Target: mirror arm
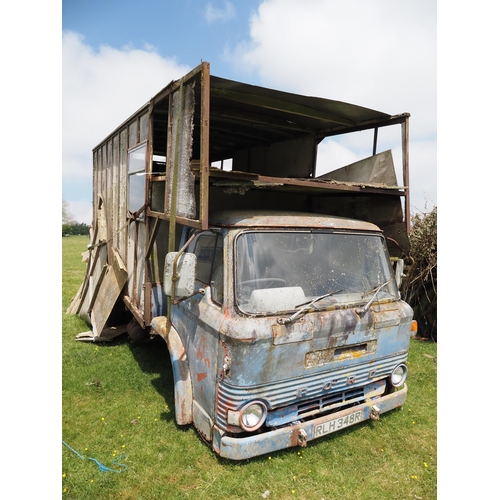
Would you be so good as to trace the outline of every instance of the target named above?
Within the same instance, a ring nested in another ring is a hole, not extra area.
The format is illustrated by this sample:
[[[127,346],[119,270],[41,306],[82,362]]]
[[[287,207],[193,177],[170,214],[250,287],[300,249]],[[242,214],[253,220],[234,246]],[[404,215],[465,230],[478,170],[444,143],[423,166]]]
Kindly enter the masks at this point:
[[[189,296],[178,299],[173,300],[172,303],[173,305],[177,305],[182,302],[195,296],[196,295],[200,294],[205,295],[205,290],[202,288],[200,288],[200,289]]]

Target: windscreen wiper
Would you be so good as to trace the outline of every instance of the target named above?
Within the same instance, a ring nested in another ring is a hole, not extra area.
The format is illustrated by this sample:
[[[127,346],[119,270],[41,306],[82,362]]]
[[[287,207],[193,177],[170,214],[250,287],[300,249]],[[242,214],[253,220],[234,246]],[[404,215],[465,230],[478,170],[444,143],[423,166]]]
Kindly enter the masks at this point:
[[[369,293],[373,293],[372,297],[370,299],[363,307],[356,309],[356,313],[360,315],[364,315],[367,311],[372,303],[375,299],[378,293],[381,289],[392,281],[392,279],[390,279],[380,285],[379,285],[371,292]]]
[[[304,306],[301,309],[288,318],[279,318],[277,322],[282,325],[284,325],[293,321],[304,311],[315,303],[325,298],[341,292],[345,289],[339,289],[341,290],[336,290],[328,293],[324,295],[318,297],[312,300],[302,304],[298,304],[296,307]]]

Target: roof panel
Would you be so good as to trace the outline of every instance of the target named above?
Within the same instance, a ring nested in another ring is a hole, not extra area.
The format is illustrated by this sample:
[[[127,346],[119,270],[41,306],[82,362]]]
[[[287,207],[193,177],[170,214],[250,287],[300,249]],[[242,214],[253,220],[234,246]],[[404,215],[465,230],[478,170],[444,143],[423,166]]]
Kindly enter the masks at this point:
[[[324,137],[352,129],[357,129],[368,123],[385,122],[391,119],[391,115],[377,111],[343,102],[321,98],[295,94],[224,79],[211,75],[210,80],[210,139],[211,159],[221,159],[225,156],[230,157],[232,152],[252,147],[259,144],[265,145],[313,134],[319,140]]]

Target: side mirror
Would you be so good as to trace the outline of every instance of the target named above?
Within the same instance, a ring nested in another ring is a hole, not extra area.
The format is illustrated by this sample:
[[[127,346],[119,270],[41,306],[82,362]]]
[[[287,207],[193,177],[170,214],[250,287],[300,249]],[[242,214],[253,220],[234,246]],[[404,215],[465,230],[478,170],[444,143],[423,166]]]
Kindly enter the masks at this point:
[[[399,258],[396,262],[395,269],[395,277],[398,289],[401,287],[402,279],[405,276],[403,272],[404,268],[404,260]]]
[[[167,254],[165,261],[165,271],[163,285],[163,290],[167,296],[173,296],[172,291],[175,290],[175,297],[187,297],[193,295],[196,271],[196,264],[197,262],[196,255],[191,253],[184,253],[180,254],[176,252],[171,252]],[[176,268],[174,273],[174,263]]]

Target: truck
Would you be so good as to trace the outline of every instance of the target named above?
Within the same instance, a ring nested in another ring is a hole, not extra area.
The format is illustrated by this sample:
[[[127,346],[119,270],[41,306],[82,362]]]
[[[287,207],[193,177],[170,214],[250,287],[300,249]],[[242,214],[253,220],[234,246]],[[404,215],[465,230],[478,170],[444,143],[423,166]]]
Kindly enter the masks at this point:
[[[339,101],[295,94],[224,79],[210,74],[210,63],[203,62],[181,78],[171,82],[93,148],[93,214],[84,280],[67,313],[80,315],[92,329],[77,336],[79,341],[104,342],[127,333],[133,343],[162,338],[166,343],[172,368],[176,423],[181,426],[192,425],[218,456],[233,460],[243,460],[308,443],[369,420],[379,420],[381,415],[403,405],[407,395],[408,349],[417,327],[411,307],[402,300],[399,288],[409,254],[409,113],[393,115]],[[367,139],[366,156],[322,174],[317,174],[322,141],[359,141]],[[379,151],[395,125],[402,158],[395,162],[391,149]]]

